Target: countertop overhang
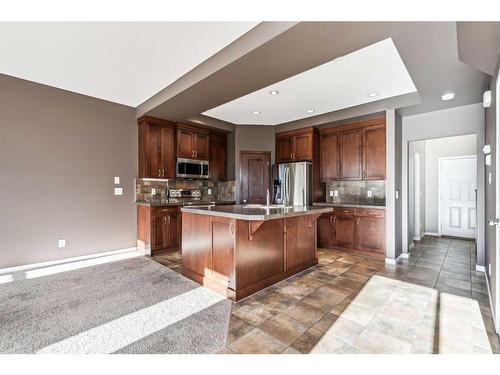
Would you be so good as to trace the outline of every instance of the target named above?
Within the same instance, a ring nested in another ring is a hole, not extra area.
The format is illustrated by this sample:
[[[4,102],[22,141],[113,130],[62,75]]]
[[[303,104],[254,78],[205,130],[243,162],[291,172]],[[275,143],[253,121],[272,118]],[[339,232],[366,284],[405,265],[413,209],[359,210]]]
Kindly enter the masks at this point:
[[[377,204],[369,204],[347,203],[340,203],[334,202],[330,203],[324,202],[317,202],[312,204],[314,205],[312,206],[325,207],[333,207],[358,208],[362,208],[381,209],[385,211],[386,207],[385,205]]]
[[[333,208],[329,207],[313,206],[294,206],[287,208],[250,208],[243,205],[228,205],[224,206],[202,207],[182,207],[181,212],[205,215],[252,221],[263,221],[293,217],[308,215],[327,213],[333,211]]]

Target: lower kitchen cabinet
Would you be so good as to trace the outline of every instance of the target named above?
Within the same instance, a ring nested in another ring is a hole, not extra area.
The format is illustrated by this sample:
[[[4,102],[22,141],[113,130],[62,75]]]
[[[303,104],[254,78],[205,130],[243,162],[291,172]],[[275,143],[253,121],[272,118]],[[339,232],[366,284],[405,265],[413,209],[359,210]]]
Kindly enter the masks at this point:
[[[174,251],[179,249],[181,241],[181,215],[179,207],[159,207],[143,206],[141,205],[137,207],[137,240],[139,248],[152,255],[159,252],[168,251]]]
[[[318,219],[317,241],[319,247],[330,248],[338,248],[346,251],[374,257],[381,258],[385,256],[385,212],[383,209],[359,208],[335,208],[332,213],[324,214]]]

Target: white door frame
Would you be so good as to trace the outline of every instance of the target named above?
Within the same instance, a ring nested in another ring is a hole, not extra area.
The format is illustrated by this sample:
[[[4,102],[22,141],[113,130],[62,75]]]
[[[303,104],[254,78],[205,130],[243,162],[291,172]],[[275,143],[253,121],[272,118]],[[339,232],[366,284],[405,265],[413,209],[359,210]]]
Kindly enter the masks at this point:
[[[495,186],[496,190],[496,218],[500,218],[500,174],[499,176],[500,168],[500,157],[499,153],[500,137],[500,66],[495,84],[496,92],[495,99],[496,103],[496,116],[495,120],[496,126],[496,158],[495,162],[496,176]],[[500,312],[498,311],[500,308],[500,253],[500,226],[495,226],[496,264],[496,296],[492,307],[495,326],[497,333],[500,333]],[[489,273],[489,267],[486,263],[486,273]]]
[[[413,227],[414,233],[413,240],[420,240],[422,236],[421,237],[420,226],[420,155],[417,151],[414,154],[414,180],[413,178],[414,184],[414,229]]]
[[[438,160],[438,231],[439,235],[442,235],[442,161],[445,160],[470,159],[478,160],[476,155],[464,155],[466,156],[444,157],[439,157]],[[477,169],[476,171],[476,191],[477,189]],[[476,229],[475,240],[477,236],[477,231]],[[477,212],[477,203],[476,205],[476,214]],[[476,227],[477,225],[477,219],[476,221]]]

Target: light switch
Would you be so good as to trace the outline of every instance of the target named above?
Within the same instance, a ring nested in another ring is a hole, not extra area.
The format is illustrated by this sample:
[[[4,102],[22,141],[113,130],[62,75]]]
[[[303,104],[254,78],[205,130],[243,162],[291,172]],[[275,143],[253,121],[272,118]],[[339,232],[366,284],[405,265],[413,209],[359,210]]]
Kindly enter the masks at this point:
[[[65,240],[63,237],[62,239],[58,239],[58,247],[61,248],[65,248],[66,244],[65,245]]]
[[[334,192],[333,191],[329,191],[329,196],[332,197],[334,196]]]
[[[492,182],[492,175],[490,171],[488,174],[488,183],[491,184]]]
[[[120,177],[114,177],[114,183],[115,185],[119,185],[120,183]]]
[[[123,195],[123,188],[119,187],[121,188],[114,188],[114,195],[121,195],[119,196]]]
[[[209,196],[210,195],[212,194],[212,190],[210,189],[209,188],[207,192]]]
[[[491,166],[491,154],[487,154],[485,157],[485,165],[490,166]]]
[[[395,198],[398,199],[399,199],[399,190],[396,190],[395,193]]]

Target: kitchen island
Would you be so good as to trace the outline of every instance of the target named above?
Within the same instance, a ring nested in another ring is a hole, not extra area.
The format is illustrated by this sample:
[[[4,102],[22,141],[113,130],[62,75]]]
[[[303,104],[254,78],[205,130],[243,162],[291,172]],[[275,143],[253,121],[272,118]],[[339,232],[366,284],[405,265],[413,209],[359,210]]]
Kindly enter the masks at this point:
[[[321,215],[332,211],[331,207],[265,207],[234,205],[194,208],[182,207],[182,274],[187,277],[216,291],[235,301],[239,300],[297,273],[317,264],[317,220]]]

